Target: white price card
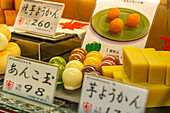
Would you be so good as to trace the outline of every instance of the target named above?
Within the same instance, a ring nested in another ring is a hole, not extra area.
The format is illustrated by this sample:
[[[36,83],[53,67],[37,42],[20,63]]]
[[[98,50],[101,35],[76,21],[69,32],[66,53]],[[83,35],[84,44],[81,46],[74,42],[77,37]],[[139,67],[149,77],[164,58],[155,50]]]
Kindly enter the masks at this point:
[[[8,58],[8,59],[5,76],[3,87],[3,91],[10,93],[30,99],[44,103],[49,104],[49,105],[53,104],[55,89],[56,91],[56,80],[58,75],[59,69],[58,67],[51,66],[46,63],[41,62],[37,61],[32,61],[23,57],[18,57],[10,55]]]
[[[79,113],[144,113],[145,111],[145,106],[147,98],[148,93],[148,89],[141,87],[139,87],[112,80],[102,77],[93,76],[89,74],[86,73],[84,77],[83,85],[82,87],[81,98],[79,108]]]
[[[63,12],[64,6],[65,5],[61,3],[51,2],[44,1],[32,0],[23,0],[18,14],[15,22],[14,27],[15,28],[28,31],[45,34],[50,35],[55,35],[56,29],[60,19]]]

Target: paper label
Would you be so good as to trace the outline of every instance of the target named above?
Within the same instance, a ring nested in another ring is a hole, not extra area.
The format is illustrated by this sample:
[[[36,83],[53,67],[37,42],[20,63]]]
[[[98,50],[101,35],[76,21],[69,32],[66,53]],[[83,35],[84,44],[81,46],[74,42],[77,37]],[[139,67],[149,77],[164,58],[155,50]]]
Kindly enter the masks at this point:
[[[64,4],[60,3],[51,2],[43,1],[23,0],[18,14],[14,25],[14,28],[18,28],[18,29],[30,31],[38,33],[41,33],[49,35],[55,35],[56,29],[60,19],[63,12],[64,6]]]
[[[22,57],[17,57],[9,56],[8,59],[5,76],[3,87],[3,91],[24,97],[44,103],[49,104],[53,104],[55,89],[56,91],[56,81],[59,69],[57,68],[59,67],[54,67],[47,64],[42,63],[37,61],[33,61],[25,59]]]
[[[86,74],[84,78],[81,95],[81,98],[79,108],[79,113],[144,113],[145,111],[145,106],[148,94],[148,89],[142,88],[143,87],[134,86],[127,84],[110,80],[109,79],[105,79],[101,77],[94,76]]]

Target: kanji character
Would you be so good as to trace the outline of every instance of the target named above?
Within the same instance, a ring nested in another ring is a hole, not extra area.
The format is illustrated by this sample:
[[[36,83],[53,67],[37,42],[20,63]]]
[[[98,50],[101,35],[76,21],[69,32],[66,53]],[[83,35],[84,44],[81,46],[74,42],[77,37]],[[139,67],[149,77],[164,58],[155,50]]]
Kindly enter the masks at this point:
[[[49,82],[50,78],[49,75],[51,75],[51,73],[47,73],[46,71],[46,77],[43,78],[46,80],[41,83],[46,83],[50,85],[52,84]],[[52,79],[54,79],[54,76],[52,76]]]
[[[25,5],[24,3],[24,7],[23,5],[21,12],[22,10],[26,15],[28,13],[27,8],[28,10],[28,4]]]
[[[96,88],[94,87],[98,85],[94,82],[95,83],[90,83],[91,87],[90,88],[92,89],[88,89],[85,91],[91,91],[91,94],[89,95],[90,99],[93,95],[93,92],[97,93],[96,89],[95,91],[94,89]]]
[[[32,5],[31,11],[30,9],[29,12],[30,10],[30,15],[34,14],[32,13],[36,11],[35,10],[36,5]]]

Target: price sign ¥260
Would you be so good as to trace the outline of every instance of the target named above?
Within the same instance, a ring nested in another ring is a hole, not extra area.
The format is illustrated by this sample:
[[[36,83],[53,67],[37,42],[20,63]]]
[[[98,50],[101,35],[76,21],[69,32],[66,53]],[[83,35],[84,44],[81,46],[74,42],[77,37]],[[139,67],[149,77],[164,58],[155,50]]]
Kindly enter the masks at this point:
[[[58,68],[58,67],[49,66],[48,64],[43,63],[29,60],[22,57],[18,57],[9,56],[8,59],[5,76],[3,87],[3,91],[5,91],[14,94],[24,97],[34,100],[44,103],[49,104],[53,104],[55,89],[56,91],[56,81],[59,69]]]
[[[79,113],[144,113],[145,111],[145,106],[147,98],[148,93],[148,89],[143,88],[139,87],[132,86],[128,84],[123,83],[114,81],[100,77],[93,76],[91,75],[85,74],[82,88],[81,97],[79,108]]]
[[[55,35],[56,29],[62,14],[64,8],[64,4],[60,3],[50,2],[45,1],[27,0],[23,0],[18,14],[15,23],[14,28],[40,33],[46,34],[49,35]]]

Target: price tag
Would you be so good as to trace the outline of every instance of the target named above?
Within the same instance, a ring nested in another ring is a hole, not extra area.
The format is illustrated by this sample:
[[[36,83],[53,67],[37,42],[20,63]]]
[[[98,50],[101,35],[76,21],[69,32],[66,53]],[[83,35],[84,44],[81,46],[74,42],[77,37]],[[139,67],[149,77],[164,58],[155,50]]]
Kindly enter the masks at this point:
[[[3,91],[14,94],[24,97],[34,100],[44,103],[49,104],[53,104],[55,90],[56,88],[56,81],[59,69],[57,68],[59,67],[55,67],[48,65],[48,64],[36,61],[32,61],[28,59],[21,57],[15,57],[11,55],[8,58],[8,59],[5,76],[3,87]]]
[[[144,113],[145,109],[145,106],[147,98],[148,93],[148,89],[137,87],[123,83],[110,80],[111,79],[106,79],[102,77],[98,77],[87,74],[85,74],[81,95],[81,98],[79,108],[79,113]]]
[[[18,14],[15,22],[14,27],[15,28],[23,30],[31,31],[33,32],[45,34],[50,35],[55,35],[56,29],[60,19],[63,12],[64,6],[65,5],[61,3],[49,2],[45,1],[27,0],[23,0]]]

